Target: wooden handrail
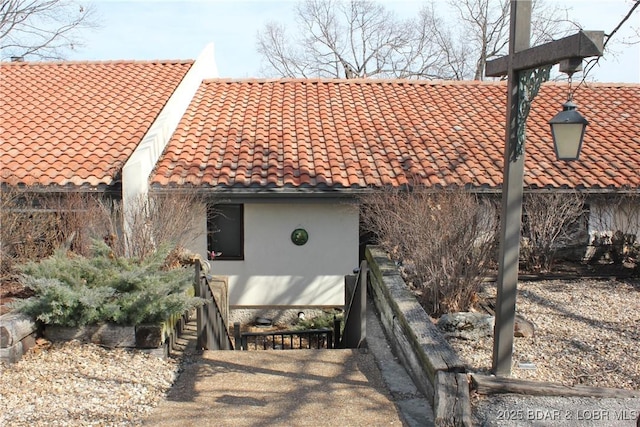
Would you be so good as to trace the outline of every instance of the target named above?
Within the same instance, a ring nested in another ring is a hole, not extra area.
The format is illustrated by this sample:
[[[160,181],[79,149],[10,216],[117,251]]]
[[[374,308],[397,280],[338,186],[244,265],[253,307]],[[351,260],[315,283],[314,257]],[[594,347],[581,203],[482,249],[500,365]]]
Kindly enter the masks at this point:
[[[207,277],[202,274],[200,261],[196,261],[195,266],[195,279],[194,284],[196,296],[204,299],[205,303],[197,309],[197,329],[198,347],[202,349],[213,350],[233,350],[233,344],[224,317],[212,292]]]

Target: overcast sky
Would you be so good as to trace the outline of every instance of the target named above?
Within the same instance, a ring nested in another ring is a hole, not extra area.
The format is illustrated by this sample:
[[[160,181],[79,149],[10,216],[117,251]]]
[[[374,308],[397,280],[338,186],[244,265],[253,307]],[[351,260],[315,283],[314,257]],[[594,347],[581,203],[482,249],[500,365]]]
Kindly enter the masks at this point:
[[[195,59],[208,43],[214,42],[217,67],[221,77],[239,78],[260,77],[261,58],[256,51],[256,34],[268,21],[291,22],[294,1],[243,0],[175,1],[145,0],[132,1],[93,0],[101,28],[84,34],[85,46],[73,52],[67,58],[71,60],[154,59]],[[611,52],[605,55],[598,67],[592,71],[591,76],[595,81],[640,83],[640,44],[624,45],[619,42],[632,35],[632,28],[640,29],[640,10],[638,10],[621,33],[615,36],[611,44]],[[632,0],[545,0],[570,9],[569,18],[580,23],[585,30],[601,30],[610,33],[631,7]],[[417,0],[385,0],[385,6],[402,17],[414,16],[424,3]],[[437,6],[445,7],[444,0],[436,1]]]

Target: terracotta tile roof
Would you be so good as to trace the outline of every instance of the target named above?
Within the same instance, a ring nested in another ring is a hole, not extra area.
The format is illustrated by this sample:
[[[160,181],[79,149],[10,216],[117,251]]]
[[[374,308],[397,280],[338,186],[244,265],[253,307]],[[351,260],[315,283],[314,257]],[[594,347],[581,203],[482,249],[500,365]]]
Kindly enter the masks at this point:
[[[497,189],[502,182],[506,88],[505,83],[360,80],[256,80],[234,81],[216,79],[203,82],[161,158],[151,179],[155,188],[188,185],[248,188],[259,187],[289,188],[308,187],[337,189],[406,184],[412,177],[418,177],[428,186],[466,185],[480,189]],[[579,163],[555,161],[548,121],[560,110],[566,97],[567,85],[550,83],[543,86],[533,105],[528,122],[525,185],[534,188],[578,188],[603,189],[640,186],[640,85],[610,84],[581,85],[574,97],[580,111],[590,122]]]
[[[112,184],[126,161],[191,66],[193,61],[151,62],[117,61],[113,62],[5,63],[0,66],[0,165],[2,169],[0,180],[8,185],[77,186],[96,186]]]

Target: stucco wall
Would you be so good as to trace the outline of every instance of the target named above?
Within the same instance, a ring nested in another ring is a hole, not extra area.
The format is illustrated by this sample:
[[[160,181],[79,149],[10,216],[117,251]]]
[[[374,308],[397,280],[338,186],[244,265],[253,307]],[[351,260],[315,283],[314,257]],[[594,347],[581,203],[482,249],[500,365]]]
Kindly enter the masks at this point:
[[[635,199],[625,203],[615,199],[611,202],[604,201],[592,202],[590,206],[589,231],[591,242],[597,234],[598,236],[606,235],[611,236],[614,232],[619,230],[626,234],[633,234],[640,239],[640,209]]]
[[[209,44],[205,47],[175,90],[137,147],[123,167],[122,188],[123,198],[127,207],[129,203],[136,203],[138,197],[146,196],[148,189],[148,182],[150,174],[193,97],[204,79],[218,77],[213,44]]]
[[[358,212],[356,207],[343,201],[298,201],[300,202],[246,203],[244,207],[245,221],[244,261],[212,261],[213,274],[229,276],[229,301],[231,306],[344,306],[344,275],[352,273],[353,269],[358,267],[358,241],[359,237]],[[310,236],[308,242],[302,246],[296,246],[291,241],[291,232],[297,228],[305,228]],[[206,252],[206,235],[204,235],[190,248],[204,256]],[[203,218],[202,224],[207,224]]]

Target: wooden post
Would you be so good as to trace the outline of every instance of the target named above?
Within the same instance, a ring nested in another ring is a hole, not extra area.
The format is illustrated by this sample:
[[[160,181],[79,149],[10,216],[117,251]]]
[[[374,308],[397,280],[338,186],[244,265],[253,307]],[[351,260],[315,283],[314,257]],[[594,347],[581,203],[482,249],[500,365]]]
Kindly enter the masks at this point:
[[[513,336],[519,260],[519,245],[522,209],[524,162],[524,152],[519,157],[515,156],[514,150],[517,143],[518,115],[518,100],[519,72],[513,69],[511,60],[515,52],[529,48],[531,17],[531,1],[511,1],[511,16],[509,58],[510,58],[508,77],[506,143],[504,151],[504,163],[499,265],[493,355],[493,370],[496,375],[510,375],[512,359]]]
[[[366,261],[362,261],[361,266],[359,289],[358,295],[355,298],[359,298],[359,302],[358,313],[360,321],[360,335],[358,345],[359,348],[366,339],[367,333],[366,313],[367,307],[367,294],[368,272],[368,266]]]
[[[538,67],[546,67],[562,61],[575,67],[579,59],[591,56],[602,56],[604,32],[589,32],[581,31],[575,35],[538,46],[530,49],[531,12],[532,4],[531,0],[511,0],[509,55],[486,63],[486,76],[508,76],[506,128],[506,143],[504,151],[504,161],[499,261],[492,369],[496,375],[507,376],[511,373],[519,259],[519,245],[522,210],[524,163],[525,158],[524,141],[524,127],[530,103],[537,92],[541,81],[524,81],[524,72],[534,71]],[[520,89],[528,90],[532,89],[531,93],[521,96]]]
[[[332,348],[339,348],[340,344],[341,336],[341,321],[334,316],[334,320],[333,327],[334,330],[333,335],[333,339]]]
[[[342,340],[342,347],[349,348],[359,348],[366,337],[366,320],[367,276],[367,265],[366,261],[362,261],[358,277],[359,279],[355,286],[349,306],[346,313],[344,333]]]
[[[241,330],[241,326],[240,322],[235,322],[234,325],[234,344],[235,350],[242,350]]]
[[[215,319],[215,311],[213,307],[215,303],[209,291],[207,295],[205,306],[205,320],[204,329],[206,340],[205,345],[205,349],[210,350],[216,350],[215,344],[216,340],[214,335],[213,330]],[[203,280],[203,287],[208,286]]]
[[[198,349],[203,349],[206,347],[204,326],[205,328],[205,305],[202,305],[197,308],[196,313],[196,331],[197,343]],[[195,288],[195,295],[201,298],[205,298],[205,293],[203,292],[201,276],[201,266],[198,260],[195,264],[195,280],[194,284]]]

